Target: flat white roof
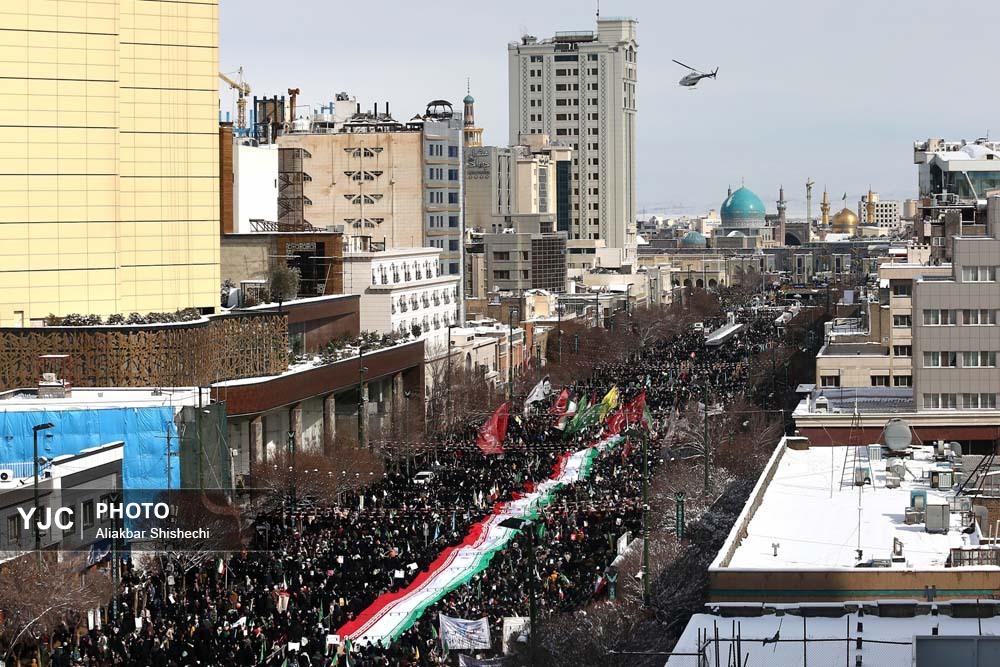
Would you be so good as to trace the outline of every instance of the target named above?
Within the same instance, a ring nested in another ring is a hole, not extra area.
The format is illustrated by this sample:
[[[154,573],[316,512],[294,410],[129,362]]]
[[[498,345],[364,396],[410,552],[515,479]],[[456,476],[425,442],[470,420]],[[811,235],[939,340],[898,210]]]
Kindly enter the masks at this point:
[[[38,398],[36,394],[17,391],[0,394],[0,412],[11,411],[19,412],[37,410],[42,411],[92,409],[122,407],[145,407],[198,405],[198,388],[77,388],[73,387],[68,398]]]
[[[777,570],[856,568],[859,530],[862,561],[891,558],[894,537],[902,541],[905,563],[893,563],[895,569],[935,569],[944,567],[951,548],[979,545],[978,534],[963,534],[959,513],[951,513],[951,529],[944,534],[926,532],[924,524],[905,525],[904,510],[909,507],[911,489],[926,492],[928,505],[947,504],[955,492],[930,488],[929,482],[921,480],[925,471],[947,468],[933,460],[933,447],[913,446],[914,459],[902,459],[912,475],[907,475],[898,488],[887,488],[885,484],[887,459],[870,461],[872,484],[858,487],[852,485],[854,456],[852,447],[812,447],[807,450],[785,449],[777,463],[772,480],[762,489],[763,496],[729,562],[724,568],[713,562],[713,568]],[[845,457],[849,458],[846,473],[844,469]],[[841,489],[842,473],[847,479]]]

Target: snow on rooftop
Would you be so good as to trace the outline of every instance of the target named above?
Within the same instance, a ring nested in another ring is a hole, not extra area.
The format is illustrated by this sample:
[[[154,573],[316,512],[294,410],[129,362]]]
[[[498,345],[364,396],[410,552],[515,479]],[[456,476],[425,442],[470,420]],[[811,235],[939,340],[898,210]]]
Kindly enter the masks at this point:
[[[942,636],[1000,635],[1000,616],[989,618],[958,618],[946,615],[921,614],[907,618],[882,617],[866,614],[860,620],[857,612],[835,617],[809,617],[805,623],[805,634],[811,641],[807,644],[809,666],[855,665],[855,656],[864,656],[864,665],[911,665],[913,658],[913,640],[915,636],[931,636],[935,630]],[[733,637],[733,627],[737,625],[742,654],[749,655],[748,665],[802,665],[804,624],[801,616],[769,614],[757,617],[732,618],[711,614],[700,613],[692,616],[673,652],[678,653],[697,653],[699,630],[713,639],[717,627],[720,638],[719,649],[721,663],[725,666],[731,643],[723,640]],[[667,660],[666,667],[690,667],[697,664],[696,657],[677,655]],[[859,651],[856,644],[858,621],[863,620],[863,640],[895,643],[889,644],[865,643]],[[709,664],[715,664],[714,644],[709,647]],[[777,634],[782,641],[763,644],[761,640],[774,638]]]
[[[886,488],[886,459],[870,461],[872,484],[859,487],[851,485],[854,454],[852,447],[812,447],[806,450],[786,448],[777,463],[773,478],[763,489],[763,497],[747,526],[746,536],[739,541],[725,569],[819,569],[854,568],[858,563],[859,500],[862,561],[891,558],[894,537],[902,541],[905,563],[893,563],[894,568],[923,569],[944,567],[951,548],[979,545],[978,534],[963,534],[959,513],[951,513],[951,530],[944,534],[926,532],[924,524],[905,525],[904,510],[910,506],[910,490],[921,490],[927,494],[927,505],[946,504],[955,492],[930,488],[929,484],[921,479],[926,471],[952,469],[933,459],[933,447],[914,446],[912,459],[903,459],[908,469],[917,478],[907,475],[898,488]],[[841,489],[841,475],[847,479]],[[849,458],[845,474],[845,457]]]
[[[37,410],[43,411],[92,409],[119,407],[144,407],[198,405],[198,388],[81,388],[73,387],[70,396],[63,398],[39,398],[35,393],[19,390],[0,394],[0,412],[9,411],[21,412]]]

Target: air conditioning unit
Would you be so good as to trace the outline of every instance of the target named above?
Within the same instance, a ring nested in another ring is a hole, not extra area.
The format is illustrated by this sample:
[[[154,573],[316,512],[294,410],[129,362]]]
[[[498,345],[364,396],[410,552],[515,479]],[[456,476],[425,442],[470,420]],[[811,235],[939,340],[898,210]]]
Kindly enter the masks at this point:
[[[8,482],[13,481],[14,477],[14,471],[9,469],[2,469],[0,472],[0,482]]]
[[[925,530],[929,533],[948,533],[950,525],[950,509],[948,505],[942,504],[937,504],[933,505],[928,505],[925,510]]]
[[[901,480],[898,476],[891,474],[887,474],[885,478],[885,488],[899,488]]]

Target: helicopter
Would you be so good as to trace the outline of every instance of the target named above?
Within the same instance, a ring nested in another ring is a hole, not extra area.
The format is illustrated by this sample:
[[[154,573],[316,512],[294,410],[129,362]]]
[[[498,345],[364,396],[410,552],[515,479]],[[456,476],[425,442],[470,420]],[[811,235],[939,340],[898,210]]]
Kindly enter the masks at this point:
[[[709,73],[703,73],[679,61],[674,59],[673,62],[692,71],[679,81],[679,85],[686,87],[692,88],[698,84],[701,79],[708,78],[716,78],[718,71],[718,67],[713,71]]]

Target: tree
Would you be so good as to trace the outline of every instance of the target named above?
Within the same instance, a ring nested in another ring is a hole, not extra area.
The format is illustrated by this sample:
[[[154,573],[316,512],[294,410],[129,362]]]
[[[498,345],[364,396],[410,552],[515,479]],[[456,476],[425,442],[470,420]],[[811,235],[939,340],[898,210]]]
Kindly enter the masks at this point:
[[[52,553],[37,562],[33,555],[27,555],[5,562],[0,570],[0,646],[5,664],[21,664],[21,658],[37,650],[43,638],[63,627],[70,635],[81,624],[85,626],[87,611],[104,605],[111,599],[112,587],[107,576],[96,570],[81,572],[83,563],[69,559],[59,562]]]
[[[278,301],[280,312],[283,302],[294,299],[298,293],[300,278],[299,270],[291,268],[284,264],[279,264],[271,270],[268,282],[271,301]]]

